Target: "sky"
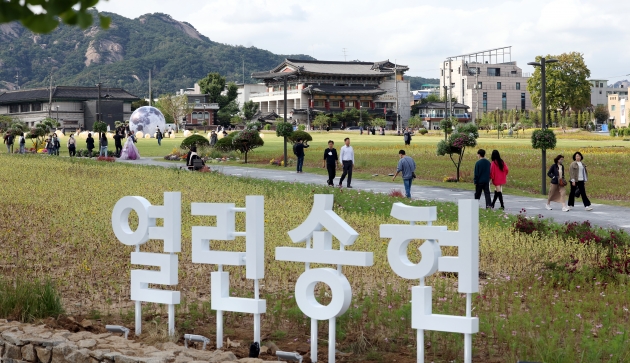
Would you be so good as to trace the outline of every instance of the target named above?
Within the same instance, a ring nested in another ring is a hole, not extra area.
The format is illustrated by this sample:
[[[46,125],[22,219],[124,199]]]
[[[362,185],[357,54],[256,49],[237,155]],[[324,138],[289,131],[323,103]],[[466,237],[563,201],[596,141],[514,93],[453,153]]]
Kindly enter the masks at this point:
[[[129,18],[136,18],[144,14],[159,12],[171,15],[174,19],[192,24],[200,33],[217,42],[234,45],[253,46],[279,54],[307,54],[321,60],[345,60],[378,61],[387,59],[410,67],[407,75],[439,78],[439,64],[448,57],[507,46],[511,46],[512,58],[526,73],[534,71],[526,63],[534,60],[537,55],[558,54],[575,51],[582,53],[593,78],[615,81],[630,78],[630,0],[530,0],[516,1],[488,0],[435,2],[399,0],[393,2],[364,0],[320,0],[314,1],[266,0],[188,0],[181,2],[170,0],[101,0],[96,7],[99,11],[113,12]]]

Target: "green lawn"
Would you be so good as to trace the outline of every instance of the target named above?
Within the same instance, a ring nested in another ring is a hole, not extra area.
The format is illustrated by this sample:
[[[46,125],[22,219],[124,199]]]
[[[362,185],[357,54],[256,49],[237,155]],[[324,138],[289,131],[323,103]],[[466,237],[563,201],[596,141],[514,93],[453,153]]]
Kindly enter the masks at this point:
[[[339,149],[343,144],[343,138],[350,137],[354,148],[356,161],[354,172],[356,178],[388,182],[392,179],[386,175],[395,172],[399,150],[404,148],[417,164],[418,185],[445,186],[472,190],[472,176],[477,148],[485,148],[488,154],[494,149],[498,149],[511,170],[504,193],[527,196],[538,196],[540,192],[541,176],[540,151],[532,149],[530,141],[531,131],[516,137],[496,138],[496,133],[481,131],[477,147],[466,151],[461,168],[462,183],[445,183],[444,178],[456,176],[455,168],[449,157],[436,155],[436,145],[443,136],[436,134],[414,136],[411,146],[405,147],[401,137],[394,135],[361,135],[357,132],[317,132],[312,132],[313,140],[306,152],[304,171],[323,175],[327,173],[322,167],[322,153],[329,139],[335,141],[335,147]],[[588,191],[594,202],[630,206],[630,191],[621,183],[611,183],[610,180],[623,180],[625,173],[621,165],[630,165],[629,142],[622,139],[582,132],[558,133],[558,143],[556,149],[547,151],[547,167],[553,162],[553,158],[559,153],[565,155],[568,164],[574,151],[581,151],[589,168]],[[272,132],[263,132],[265,145],[251,152],[248,157],[250,163],[246,165],[239,161],[226,162],[229,165],[274,168],[279,166],[270,165],[271,159],[283,157],[283,141]],[[162,158],[178,148],[184,137],[179,133],[175,139],[164,139],[159,147],[155,139],[141,139],[136,143],[142,157]],[[77,149],[85,149],[85,139],[78,138]],[[66,139],[62,139],[62,155],[67,155]],[[295,159],[289,144],[288,155],[290,159]],[[109,150],[114,150],[113,140],[110,140]],[[291,160],[287,169],[294,169]]]

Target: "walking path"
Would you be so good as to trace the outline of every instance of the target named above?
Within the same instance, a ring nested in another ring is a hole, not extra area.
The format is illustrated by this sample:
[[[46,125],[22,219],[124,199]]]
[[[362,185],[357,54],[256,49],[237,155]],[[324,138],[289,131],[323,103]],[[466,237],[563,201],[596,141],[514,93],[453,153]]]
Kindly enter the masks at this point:
[[[576,208],[568,212],[562,212],[559,204],[553,202],[554,209],[550,211],[545,209],[546,199],[530,197],[503,195],[506,208],[506,212],[512,214],[518,214],[522,209],[526,209],[528,216],[541,215],[545,218],[549,218],[561,223],[572,221],[580,222],[589,220],[594,226],[620,228],[630,231],[630,208],[598,204],[593,204],[594,211],[585,211],[580,199],[576,200]],[[229,175],[292,182],[300,182],[310,184],[325,185],[327,176],[307,173],[297,174],[295,170],[291,168],[268,169],[210,164],[211,170],[217,170],[224,174]],[[413,199],[419,199],[455,202],[459,199],[473,198],[473,191],[442,187],[420,186],[413,185],[412,190]],[[393,189],[404,190],[401,179],[399,184],[353,179],[352,185],[355,190],[371,191],[378,193],[388,193]],[[179,167],[185,164],[154,160],[150,158],[144,158],[136,161],[124,160],[118,160],[118,162],[167,167]]]

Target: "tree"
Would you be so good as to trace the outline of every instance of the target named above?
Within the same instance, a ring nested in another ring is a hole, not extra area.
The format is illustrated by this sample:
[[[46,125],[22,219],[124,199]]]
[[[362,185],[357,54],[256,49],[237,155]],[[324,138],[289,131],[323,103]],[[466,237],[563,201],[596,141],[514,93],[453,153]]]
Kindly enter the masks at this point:
[[[441,140],[437,146],[437,154],[441,156],[448,155],[456,168],[457,176],[456,176],[459,183],[460,175],[460,167],[467,147],[472,147],[476,146],[479,135],[477,127],[474,124],[468,123],[457,128],[450,136],[447,140]]]
[[[105,133],[107,130],[107,125],[105,122],[101,121],[96,121],[93,125],[93,131],[99,133]]]
[[[191,113],[193,109],[193,105],[188,103],[188,99],[186,94],[178,95],[171,95],[167,94],[160,97],[157,101],[156,106],[165,116],[169,115],[171,120],[175,123],[176,132],[180,131],[178,127],[183,117]]]
[[[246,121],[250,121],[256,113],[258,111],[259,105],[251,100],[244,103],[242,109],[242,113],[243,117]]]
[[[299,130],[292,132],[290,136],[289,135],[288,140],[291,144],[295,144],[298,140],[302,140],[303,142],[307,142],[312,141],[312,137],[308,132],[300,130]]]
[[[237,133],[237,135],[233,137],[232,141],[233,149],[243,154],[244,154],[244,162],[247,163],[248,152],[256,148],[263,146],[264,142],[260,136],[258,130],[244,130]]]
[[[142,99],[132,102],[131,107],[131,111],[135,111],[138,108],[145,106],[149,106],[149,102],[145,99]]]
[[[412,116],[408,121],[408,126],[412,128],[413,129],[423,127],[423,119],[419,116]]]
[[[52,129],[58,128],[59,124],[55,119],[48,117],[39,123],[29,131],[26,137],[32,140],[35,150],[39,149],[39,145],[44,145],[44,139]]]
[[[209,102],[218,104],[219,110],[217,114],[220,122],[224,126],[229,126],[231,117],[240,111],[236,100],[238,93],[238,87],[232,82],[227,85],[227,90],[223,96],[222,92],[226,89],[226,80],[219,73],[211,72],[204,78],[198,81],[202,93],[208,95]]]
[[[376,127],[386,127],[387,123],[385,119],[381,118],[376,118],[372,120],[371,121],[371,126]]]
[[[321,129],[320,130],[327,126],[329,126],[330,120],[330,119],[327,115],[323,114],[318,114],[315,118],[312,123],[314,127],[318,127]]]
[[[609,118],[609,112],[606,106],[602,105],[598,105],[595,109],[593,115],[597,122],[602,124],[607,122]]]
[[[93,21],[93,15],[88,11],[93,8],[100,0],[28,0],[20,1],[14,0],[8,1],[4,0],[0,2],[0,23],[8,23],[14,21],[19,21],[27,28],[35,33],[48,33],[58,27],[60,21],[68,25],[77,25],[83,29],[92,25]],[[110,18],[99,14],[100,24],[101,28],[108,29],[111,21]],[[36,14],[32,9],[34,7],[38,9]]]
[[[563,117],[568,109],[581,109],[590,105],[591,89],[591,85],[588,79],[590,76],[590,71],[586,65],[582,54],[577,52],[565,53],[558,56],[547,55],[546,59],[554,58],[559,62],[546,64],[546,99],[548,109],[555,110],[561,110]],[[533,105],[540,108],[541,98],[541,69],[537,66],[532,76],[528,79],[527,88],[530,93]],[[541,57],[537,56],[535,61],[540,62]]]
[[[451,134],[453,130],[453,124],[454,126],[453,119],[451,118],[446,118],[440,121],[440,127],[443,131],[445,135],[445,141],[447,140],[448,134]]]
[[[287,164],[287,138],[290,137],[293,132],[293,125],[290,124],[292,123],[286,122],[278,122],[276,125],[276,135],[279,137],[283,137],[284,141],[284,165],[286,168]]]
[[[165,118],[165,122],[170,124],[171,123],[176,123],[171,113],[170,109],[172,100],[170,100],[171,95],[161,95],[158,99],[154,104],[154,106],[161,111]],[[145,101],[147,107],[149,103]],[[133,110],[133,103],[132,108]],[[139,106],[142,107],[144,106]]]

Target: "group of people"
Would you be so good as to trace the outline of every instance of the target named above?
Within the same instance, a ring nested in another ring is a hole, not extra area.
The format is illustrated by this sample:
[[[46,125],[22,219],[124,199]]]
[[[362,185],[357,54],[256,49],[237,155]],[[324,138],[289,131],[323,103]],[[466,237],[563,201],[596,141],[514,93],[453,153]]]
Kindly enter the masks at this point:
[[[347,177],[347,181],[346,188],[353,188],[351,184],[352,178],[352,173],[355,161],[354,156],[354,151],[350,143],[350,138],[344,138],[344,146],[341,147],[339,155],[334,147],[334,140],[328,140],[328,148],[324,151],[323,164],[323,168],[326,168],[328,172],[328,178],[327,183],[330,187],[335,185],[334,180],[336,176],[336,172],[338,165],[342,167],[343,171],[340,179],[338,183],[338,187],[342,187],[344,179]],[[302,157],[302,162],[298,164],[300,173],[302,172],[303,156]]]
[[[123,146],[122,141],[125,137],[124,130],[118,129],[113,137],[116,149],[115,154],[119,159],[126,160],[136,160],[140,158],[140,155],[136,146],[135,145],[136,140],[132,133],[128,132],[126,136],[126,140]],[[108,157],[108,144],[109,142],[106,133],[99,133],[98,138],[99,157],[103,156]],[[90,156],[91,157],[95,148],[95,140],[92,135],[92,133],[88,133],[86,141],[86,147]],[[68,144],[68,149],[71,157],[75,155],[76,146],[71,148],[71,144],[76,145],[74,137],[71,134]]]
[[[591,203],[586,193],[585,185],[588,179],[587,167],[583,162],[583,155],[578,151],[573,154],[573,162],[569,165],[568,182],[564,166],[564,155],[557,155],[554,159],[554,163],[549,169],[547,175],[551,180],[547,202],[545,206],[547,210],[552,210],[551,202],[561,203],[563,212],[567,212],[574,208],[575,198],[581,198],[586,211],[593,211]],[[475,165],[473,182],[475,186],[475,199],[480,199],[482,191],[484,195],[486,208],[494,208],[498,198],[501,209],[505,208],[502,191],[502,187],[506,184],[509,171],[507,164],[502,159],[498,150],[493,150],[490,161],[485,158],[486,153],[485,149],[479,149],[477,153],[478,160]],[[567,205],[566,200],[566,184],[570,184],[570,192]],[[494,198],[490,200],[490,182],[494,187]]]

